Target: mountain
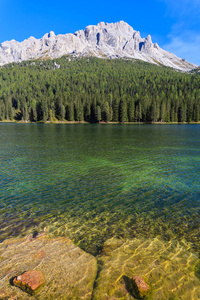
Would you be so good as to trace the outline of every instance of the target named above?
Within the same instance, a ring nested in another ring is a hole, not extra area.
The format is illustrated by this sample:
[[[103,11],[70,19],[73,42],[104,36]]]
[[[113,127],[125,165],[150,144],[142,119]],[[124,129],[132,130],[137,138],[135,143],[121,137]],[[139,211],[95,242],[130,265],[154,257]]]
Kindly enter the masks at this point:
[[[0,47],[0,65],[7,64],[13,62],[19,62],[32,59],[47,59],[58,58],[68,54],[75,56],[73,57],[88,56],[93,56],[101,58],[108,58],[112,59],[119,58],[124,58],[137,59],[155,64],[159,64],[174,68],[178,70],[188,71],[198,66],[188,62],[184,59],[179,58],[175,55],[160,48],[157,43],[153,43],[150,34],[146,38],[142,38],[139,32],[134,30],[130,25],[123,21],[115,23],[106,23],[102,22],[97,25],[89,25],[83,30],[78,31],[73,34],[69,33],[64,35],[60,34],[56,36],[52,31],[46,34],[40,39],[38,39],[31,37],[21,43],[14,40],[3,42]]]

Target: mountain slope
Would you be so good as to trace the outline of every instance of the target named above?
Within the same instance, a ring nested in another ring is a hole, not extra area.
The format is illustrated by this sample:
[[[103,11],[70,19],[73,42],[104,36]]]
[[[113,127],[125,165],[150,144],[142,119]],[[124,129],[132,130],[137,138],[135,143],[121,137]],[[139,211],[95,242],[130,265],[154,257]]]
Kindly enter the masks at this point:
[[[200,118],[200,74],[190,74],[186,72],[178,72],[171,68],[159,66],[138,60],[113,59],[102,59],[94,57],[87,57],[72,59],[68,56],[53,60],[39,61],[39,60],[10,64],[0,69],[0,121],[6,120],[29,121],[55,121],[57,120],[97,122],[101,121],[108,122],[192,122],[192,121],[199,122]]]
[[[19,62],[31,59],[45,59],[58,58],[64,55],[71,54],[76,57],[83,56],[93,56],[101,58],[132,58],[141,60],[156,64],[160,64],[180,70],[187,71],[196,67],[196,65],[190,63],[183,59],[178,58],[177,56],[160,48],[157,43],[153,43],[149,34],[146,39],[141,37],[139,32],[134,30],[130,25],[123,21],[115,23],[106,23],[102,22],[95,26],[93,25],[87,26],[84,31],[82,30],[75,32],[74,34],[56,35],[52,31],[44,35],[41,39],[29,38],[20,43],[14,40],[3,42],[0,47],[0,65],[2,65],[13,62]]]

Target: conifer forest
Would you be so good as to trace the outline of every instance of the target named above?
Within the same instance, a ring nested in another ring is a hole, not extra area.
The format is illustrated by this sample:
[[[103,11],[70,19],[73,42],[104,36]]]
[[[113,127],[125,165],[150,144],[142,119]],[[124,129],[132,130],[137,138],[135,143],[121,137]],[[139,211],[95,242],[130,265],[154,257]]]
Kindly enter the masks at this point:
[[[55,120],[63,121],[110,122],[198,122],[200,118],[200,74],[196,71],[188,73],[178,72],[167,67],[154,65],[140,61],[114,59],[116,60],[92,58],[87,57],[74,59],[68,55],[59,59],[42,61],[40,60],[9,64],[0,68],[0,121],[9,120],[38,122],[57,121]]]

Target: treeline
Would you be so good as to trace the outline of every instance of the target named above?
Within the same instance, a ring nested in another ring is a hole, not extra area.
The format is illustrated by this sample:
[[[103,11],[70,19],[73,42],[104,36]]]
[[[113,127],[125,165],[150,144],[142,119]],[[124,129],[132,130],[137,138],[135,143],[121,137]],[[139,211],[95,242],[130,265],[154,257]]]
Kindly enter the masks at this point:
[[[101,121],[126,122],[155,122],[159,121],[168,122],[198,122],[200,117],[200,77],[198,73],[190,74],[183,73],[164,67],[160,67],[147,63],[139,61],[121,60],[104,60],[96,58],[87,58],[73,59],[69,57],[64,57],[60,59],[43,61],[25,62],[18,64],[10,64],[0,69],[0,120],[19,120],[36,122],[40,121],[44,122],[57,120],[80,121],[97,122]],[[61,65],[59,69],[57,65]]]

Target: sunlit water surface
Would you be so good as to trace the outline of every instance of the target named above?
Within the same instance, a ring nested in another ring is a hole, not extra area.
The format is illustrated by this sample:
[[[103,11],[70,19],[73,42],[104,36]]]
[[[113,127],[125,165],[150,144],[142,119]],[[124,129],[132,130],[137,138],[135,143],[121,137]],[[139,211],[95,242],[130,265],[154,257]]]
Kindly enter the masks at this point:
[[[101,250],[104,241],[115,236],[127,239],[138,238],[151,238],[158,237],[166,241],[173,239],[190,241],[194,251],[200,251],[199,228],[200,200],[200,125],[130,125],[78,124],[10,124],[0,123],[0,240],[29,233],[47,227],[47,231],[50,236],[68,236],[83,249],[93,254],[98,254]]]

